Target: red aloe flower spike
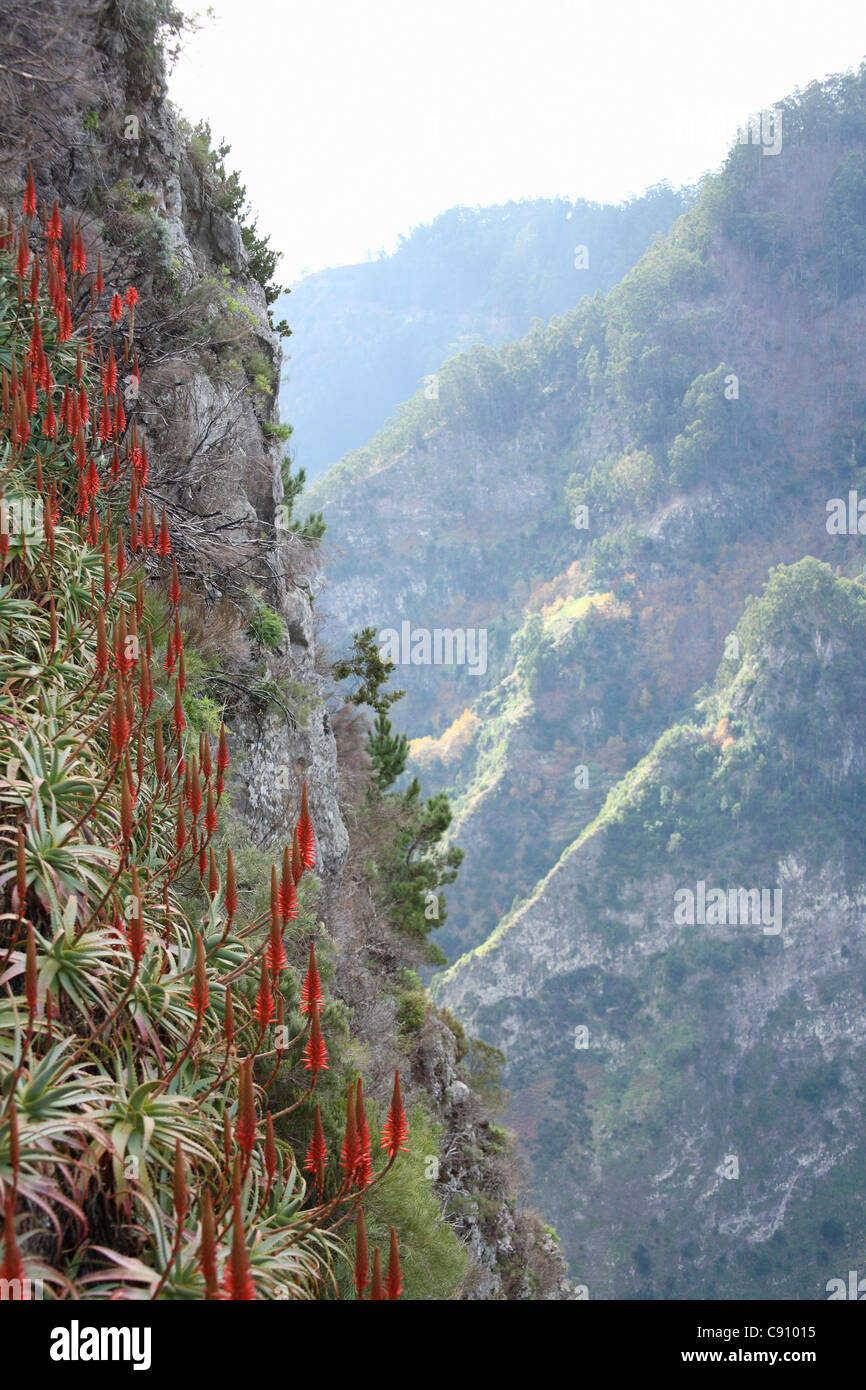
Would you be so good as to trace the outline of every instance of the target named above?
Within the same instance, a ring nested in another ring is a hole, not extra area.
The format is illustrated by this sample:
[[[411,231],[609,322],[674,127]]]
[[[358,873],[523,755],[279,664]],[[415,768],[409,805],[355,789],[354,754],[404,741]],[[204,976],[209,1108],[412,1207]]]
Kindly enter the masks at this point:
[[[382,1131],[381,1147],[386,1148],[390,1159],[395,1158],[399,1150],[408,1152],[406,1141],[408,1137],[408,1127],[402,1101],[398,1068],[395,1072],[395,1081],[389,1114]]]
[[[356,1087],[355,1110],[358,1139],[359,1157],[356,1172],[356,1184],[362,1190],[368,1186],[372,1177],[372,1161],[370,1143],[370,1133],[366,1115],[362,1081],[359,1076]]]
[[[226,733],[224,723],[221,723],[219,738],[217,758],[217,769],[219,773],[224,773],[227,769],[229,765],[229,759],[226,742]]]
[[[316,962],[314,942],[311,942],[308,968],[301,992],[300,1011],[305,1016],[310,1010],[313,1004],[317,1010],[321,1009],[322,1003],[321,984]]]
[[[186,722],[183,709],[182,696],[181,688],[179,679],[176,676],[173,716],[173,726],[176,734],[179,740],[181,734],[186,727]]]
[[[126,624],[125,608],[121,607],[115,624],[114,633],[113,666],[115,670],[126,674],[128,669],[126,654],[127,631]]]
[[[362,1207],[359,1203],[356,1218],[355,1252],[354,1273],[354,1283],[357,1291],[358,1299],[362,1299],[369,1279],[369,1261],[365,1225]]]
[[[382,1283],[381,1275],[380,1252],[378,1245],[374,1250],[373,1265],[370,1300],[378,1300],[385,1301],[386,1297]]]
[[[299,845],[297,829],[296,828],[293,835],[292,854],[292,872],[295,885],[299,882],[303,872],[303,864]]]
[[[212,770],[211,761],[209,736],[201,730],[199,742],[199,756],[202,773],[202,775],[206,782],[210,779]]]
[[[162,719],[158,718],[154,727],[154,755],[157,778],[160,783],[164,780],[165,774],[165,764],[164,749],[162,731]]]
[[[123,305],[119,293],[115,292],[112,297],[109,309],[109,319],[115,324],[120,321],[123,315]]]
[[[287,965],[287,961],[280,929],[279,902],[279,895],[277,886],[276,867],[272,865],[271,882],[271,893],[269,941],[267,959],[270,972],[276,982],[279,971]]]
[[[178,1222],[182,1225],[188,1202],[184,1158],[182,1149],[179,1140],[176,1140],[175,1149],[173,1181],[173,1202],[175,1212]]]
[[[93,497],[98,493],[100,485],[98,472],[93,458],[91,458],[89,464],[86,475],[85,483],[88,494]]]
[[[132,835],[132,828],[133,824],[131,794],[128,774],[125,768],[121,784],[121,842],[126,846]]]
[[[99,608],[97,615],[97,641],[95,659],[95,669],[100,678],[104,676],[108,669],[109,663],[109,654],[103,609]]]
[[[28,360],[24,366],[23,376],[24,394],[24,398],[28,419],[35,413],[37,406],[37,398],[35,384],[31,366]]]
[[[99,253],[97,259],[97,269],[95,283],[95,288],[97,296],[101,297],[104,291],[104,280],[101,259],[101,253]]]
[[[212,789],[208,785],[208,793],[205,814],[205,830],[208,838],[212,837],[216,830],[217,826],[217,817],[213,797]]]
[[[139,881],[136,867],[133,865],[132,872],[131,894],[133,905],[133,915],[130,920],[129,933],[130,949],[134,964],[137,968],[143,956],[145,943],[144,925],[141,913],[141,897]]]
[[[86,273],[86,254],[79,221],[74,230],[74,238],[70,243],[71,269],[73,274],[82,275]]]
[[[233,1205],[233,1230],[231,1251],[227,1269],[223,1283],[223,1288],[231,1301],[249,1301],[255,1299],[255,1289],[251,1273],[241,1211],[240,1200],[236,1199]]]
[[[180,587],[176,561],[173,558],[172,565],[172,577],[170,585],[169,598],[171,604],[176,607],[179,601],[180,595]]]
[[[281,878],[279,890],[279,898],[280,914],[284,925],[297,917],[297,907],[294,880],[292,873],[290,852],[287,845],[283,853]]]
[[[38,253],[34,258],[29,290],[27,298],[30,303],[34,305],[38,302],[39,287],[41,278],[41,268]]]
[[[57,200],[55,199],[53,205],[51,216],[46,232],[46,238],[50,241],[56,241],[60,239],[62,235],[62,227]]]
[[[41,330],[39,315],[37,310],[35,314],[29,342],[27,356],[30,362],[36,364],[40,362],[43,352]]]
[[[96,547],[100,530],[97,513],[92,503],[88,516],[88,523],[86,531],[86,539],[91,546]]]
[[[191,997],[192,1006],[198,1017],[202,1016],[209,1003],[209,987],[207,979],[206,962],[203,941],[200,933],[196,931],[194,977],[194,982]]]
[[[134,286],[130,285],[127,290],[124,298],[124,302],[129,309],[130,324],[129,329],[129,340],[132,341],[134,333],[135,307],[139,297],[138,293]]]
[[[130,733],[130,723],[127,717],[123,695],[122,676],[118,672],[118,683],[115,695],[114,709],[110,729],[110,738],[115,755],[119,755],[125,749]]]
[[[215,1225],[211,1192],[206,1188],[202,1201],[202,1213],[199,1263],[205,1280],[206,1292],[205,1298],[209,1300],[218,1298],[218,1283],[217,1279]]]
[[[272,1117],[269,1111],[266,1117],[266,1131],[264,1147],[264,1160],[269,1186],[273,1183],[277,1166],[277,1156]]]
[[[314,1081],[319,1071],[328,1069],[327,1058],[327,1052],[321,1032],[318,1008],[314,1003],[311,1008],[312,1019],[310,1033],[303,1054],[306,1069],[311,1070]]]
[[[194,756],[192,760],[191,786],[190,789],[190,806],[194,818],[197,819],[200,813],[203,803],[203,799],[200,782],[197,758]]]
[[[251,1154],[256,1138],[257,1124],[252,1079],[252,1060],[248,1057],[239,1063],[238,1108],[235,1129],[235,1138],[242,1153],[247,1157]]]
[[[178,853],[182,853],[187,841],[187,834],[184,815],[182,791],[178,796],[175,837],[175,845]]]
[[[355,1172],[359,1158],[359,1151],[355,1112],[355,1098],[354,1085],[350,1085],[347,1096],[346,1124],[340,1159],[340,1164],[344,1171],[345,1182],[352,1187]]]
[[[319,1105],[317,1102],[315,1110],[314,1128],[303,1167],[304,1171],[309,1171],[317,1175],[317,1179],[321,1188],[324,1172],[324,1166],[327,1160],[327,1150],[321,1118]]]
[[[28,920],[26,938],[25,975],[25,995],[31,1020],[36,1015],[38,1000],[38,971],[34,931],[32,925]]]
[[[146,715],[150,710],[153,700],[153,693],[152,677],[150,667],[148,663],[142,663],[139,680],[139,699],[142,708]]]
[[[0,1277],[7,1281],[16,1280],[21,1282],[24,1278],[24,1268],[16,1241],[14,1221],[14,1206],[12,1198],[7,1198],[5,1211],[4,1228],[4,1256],[2,1266],[0,1266]]]
[[[163,505],[159,534],[156,545],[156,552],[161,558],[166,556],[171,552],[171,547],[165,507]]]
[[[106,362],[104,381],[104,389],[107,394],[113,394],[117,386],[117,367],[112,342],[109,346],[109,350]]]
[[[312,869],[315,863],[315,843],[312,824],[309,814],[307,800],[306,781],[302,785],[301,811],[297,826],[298,836],[302,859],[305,869]]]
[[[391,1226],[390,1231],[390,1250],[388,1270],[385,1281],[385,1287],[388,1300],[394,1300],[398,1299],[402,1290],[402,1277],[399,1260],[399,1255],[395,1228]]]
[[[30,252],[26,229],[22,225],[19,235],[19,245],[16,263],[16,272],[19,280],[23,280],[29,265],[30,256]]]
[[[28,219],[34,216],[37,210],[37,204],[35,186],[32,168],[32,164],[28,163],[26,185],[22,205],[23,216]]]
[[[262,957],[261,972],[259,988],[257,994],[253,1013],[262,1028],[266,1027],[273,1017],[275,1008],[269,975],[267,957]]]
[[[225,897],[225,908],[228,920],[230,923],[236,913],[238,900],[235,879],[235,874],[232,851],[230,846],[227,850],[226,884]]]

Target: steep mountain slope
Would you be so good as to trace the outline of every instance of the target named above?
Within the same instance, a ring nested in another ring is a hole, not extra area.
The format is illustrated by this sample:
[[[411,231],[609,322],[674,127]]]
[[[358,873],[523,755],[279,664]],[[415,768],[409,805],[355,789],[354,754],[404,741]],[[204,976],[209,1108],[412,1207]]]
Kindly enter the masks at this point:
[[[374,622],[381,633],[409,624],[394,722],[414,736],[415,763],[458,799],[454,837],[467,852],[439,941],[451,954],[476,946],[439,983],[441,998],[508,1053],[512,1120],[532,1148],[537,1194],[563,1227],[573,1267],[598,1295],[823,1297],[820,1270],[855,1257],[862,1229],[853,1201],[861,1163],[854,1040],[860,1030],[862,882],[856,858],[861,771],[839,712],[858,688],[859,591],[816,564],[820,559],[855,577],[864,566],[855,492],[864,488],[863,333],[866,315],[866,66],[780,102],[784,147],[774,158],[739,145],[665,240],[653,246],[623,283],[497,354],[477,348],[440,369],[438,401],[414,396],[396,423],[315,485],[335,552],[326,601],[336,633]],[[675,888],[696,885],[781,887],[791,910],[781,933],[693,929],[691,947],[672,921]],[[429,662],[420,637],[439,628],[487,632],[487,666]],[[763,605],[742,616],[747,595],[760,592],[771,567],[815,557],[772,583]],[[720,673],[703,730],[692,726],[694,699]],[[715,1167],[740,1147],[740,1180],[713,1177]],[[755,1156],[776,1125],[786,1159]],[[575,1047],[574,1027],[590,1028],[591,1063]],[[752,1006],[770,1041],[757,1049]],[[820,964],[809,917],[830,961]]]
[[[861,856],[866,790],[863,717],[866,676],[866,589],[808,558],[773,574],[760,601],[750,603],[738,628],[740,661],[725,663],[696,723],[673,727],[610,795],[601,812],[518,910],[506,917],[489,940],[445,974],[438,992],[469,1025],[505,1046],[516,1082],[512,1118],[533,1152],[537,1189],[562,1232],[575,1265],[595,1296],[821,1298],[826,1279],[855,1265],[866,1231],[860,1200],[866,1157],[862,1131],[864,1039],[866,1035],[866,880]],[[740,902],[739,889],[761,893],[761,902]]]
[[[861,196],[864,128],[862,78],[783,104],[785,141],[781,155],[767,160],[757,148],[737,146],[720,177],[708,181],[697,204],[606,300],[597,298],[497,355],[477,349],[442,367],[438,403],[417,395],[405,408],[402,423],[344,461],[314,487],[316,505],[325,505],[332,548],[326,604],[335,635],[374,621],[383,628],[486,630],[487,671],[479,675],[462,665],[400,665],[399,680],[409,693],[394,714],[400,728],[435,741],[414,746],[425,767],[459,792],[460,835],[470,854],[456,890],[448,940],[480,940],[516,894],[523,894],[595,811],[607,777],[635,762],[714,670],[747,593],[756,589],[770,565],[809,553],[839,558],[858,541],[827,534],[825,500],[860,481],[864,397],[857,376],[864,315],[862,260],[848,231],[850,202]],[[492,776],[499,721],[490,719],[506,697],[498,681],[516,670],[534,686],[532,709],[509,734],[523,749],[505,780]],[[496,846],[513,824],[518,794],[531,826],[524,869],[520,850],[503,863]],[[495,903],[475,903],[496,859]],[[579,605],[590,592],[612,594],[612,602],[582,614]],[[534,649],[552,640],[563,658],[538,662]],[[472,705],[480,691],[496,688],[493,705]],[[587,766],[588,789],[574,787],[575,768]]]
[[[293,424],[292,448],[297,462],[311,478],[371,437],[393,412],[448,355],[473,342],[496,346],[524,335],[535,317],[544,320],[570,307],[579,295],[608,289],[624,275],[657,234],[665,233],[686,204],[686,196],[663,185],[620,206],[545,198],[485,208],[454,208],[413,231],[390,257],[310,274],[277,302],[276,314],[288,318],[294,329],[279,399],[282,415]]]

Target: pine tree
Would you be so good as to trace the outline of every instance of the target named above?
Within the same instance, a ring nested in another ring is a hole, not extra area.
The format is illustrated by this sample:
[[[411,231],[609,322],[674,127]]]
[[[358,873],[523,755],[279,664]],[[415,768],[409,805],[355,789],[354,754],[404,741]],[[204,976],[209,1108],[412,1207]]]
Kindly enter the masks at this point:
[[[384,791],[394,783],[404,771],[408,757],[408,741],[405,734],[393,735],[391,724],[384,711],[380,711],[373,726],[368,735],[367,750],[377,770],[377,781],[380,788]]]

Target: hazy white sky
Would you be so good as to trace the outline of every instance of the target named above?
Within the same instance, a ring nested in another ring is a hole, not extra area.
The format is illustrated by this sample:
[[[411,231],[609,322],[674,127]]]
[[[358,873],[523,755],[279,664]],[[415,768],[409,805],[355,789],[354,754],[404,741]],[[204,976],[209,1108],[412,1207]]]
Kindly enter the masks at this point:
[[[615,202],[656,182],[690,183],[722,161],[744,119],[810,81],[857,65],[866,54],[866,6],[859,0],[583,0],[212,0],[212,15],[190,39],[171,80],[171,95],[189,119],[209,118],[215,138],[226,137],[263,229],[284,254],[279,276],[288,284],[306,271],[363,260],[368,251],[391,250],[398,235],[455,204],[482,205],[528,196],[568,196]]]

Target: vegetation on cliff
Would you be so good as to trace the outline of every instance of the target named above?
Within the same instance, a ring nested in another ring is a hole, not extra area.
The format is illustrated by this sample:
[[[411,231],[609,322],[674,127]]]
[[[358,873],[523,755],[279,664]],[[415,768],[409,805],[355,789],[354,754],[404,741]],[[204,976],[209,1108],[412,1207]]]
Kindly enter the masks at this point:
[[[407,1127],[397,1078],[390,1112],[382,1118],[383,1162],[374,1157],[359,1080],[351,1076],[342,1149],[327,1141],[316,1108],[304,1157],[285,1138],[292,1114],[311,1100],[321,1074],[328,1070],[327,1017],[312,942],[301,996],[287,968],[284,933],[308,942],[312,923],[296,902],[302,876],[315,865],[315,839],[304,792],[293,843],[271,869],[268,907],[250,914],[240,897],[230,846],[218,862],[213,847],[229,763],[227,735],[190,737],[184,699],[186,678],[179,582],[164,510],[160,521],[146,491],[150,461],[134,415],[128,420],[118,385],[119,370],[138,370],[134,342],[136,287],[104,285],[101,261],[90,265],[79,225],[41,209],[29,173],[19,223],[0,228],[0,321],[2,328],[2,560],[3,728],[3,983],[0,1179],[5,1217],[3,1278],[41,1280],[54,1297],[310,1298],[337,1288],[335,1264],[346,1254],[342,1228],[406,1148]],[[162,671],[153,670],[154,631],[145,616],[145,576],[168,584],[168,644]],[[397,1298],[402,1282],[394,1245],[387,1276],[368,1296]],[[371,1279],[366,1261],[355,1272],[359,1298]]]

